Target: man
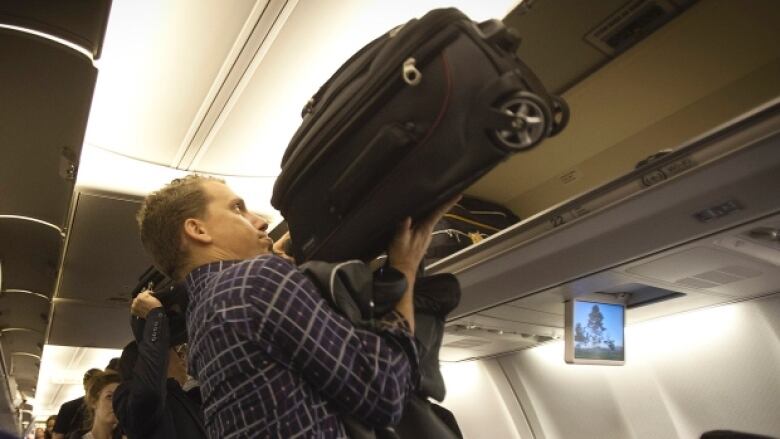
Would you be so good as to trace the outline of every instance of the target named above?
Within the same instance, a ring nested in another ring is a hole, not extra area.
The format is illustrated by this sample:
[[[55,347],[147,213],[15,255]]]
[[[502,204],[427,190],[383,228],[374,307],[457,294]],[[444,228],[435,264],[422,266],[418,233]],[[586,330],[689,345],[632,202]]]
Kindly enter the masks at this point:
[[[189,175],[146,197],[138,216],[142,242],[161,270],[177,279],[185,278],[189,297],[187,321],[190,345],[190,362],[201,384],[206,427],[211,438],[266,437],[346,437],[338,414],[349,414],[375,428],[398,422],[404,402],[417,380],[417,356],[413,338],[414,323],[412,294],[416,270],[430,241],[432,227],[455,200],[433,213],[429,218],[413,226],[410,218],[401,223],[389,250],[389,264],[407,277],[407,289],[393,312],[378,320],[376,333],[358,329],[326,304],[317,290],[291,263],[271,253],[272,241],[266,236],[267,221],[249,212],[241,199],[219,180]]]
[[[122,382],[113,394],[113,407],[123,431],[128,439],[161,439],[178,438],[197,439],[206,438],[201,408],[182,388],[187,379],[185,336],[182,329],[172,328],[161,302],[148,291],[143,291],[132,301],[131,314],[145,320],[141,336],[124,348],[120,363]]]
[[[65,403],[61,407],[57,416],[53,431],[53,439],[63,439],[72,432],[82,429],[84,422],[84,418],[86,414],[86,407],[84,401],[84,396]],[[102,371],[99,369],[94,368],[88,370],[83,377],[83,386],[86,393],[90,379],[97,373]]]

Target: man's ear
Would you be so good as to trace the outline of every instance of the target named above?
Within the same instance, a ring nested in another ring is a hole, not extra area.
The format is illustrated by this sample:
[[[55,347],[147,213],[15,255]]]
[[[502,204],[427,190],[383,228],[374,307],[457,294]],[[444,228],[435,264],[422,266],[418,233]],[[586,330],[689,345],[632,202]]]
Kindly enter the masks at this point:
[[[185,220],[184,227],[184,232],[185,236],[197,242],[204,244],[212,242],[212,237],[209,233],[204,222],[198,219],[194,218],[189,218]]]

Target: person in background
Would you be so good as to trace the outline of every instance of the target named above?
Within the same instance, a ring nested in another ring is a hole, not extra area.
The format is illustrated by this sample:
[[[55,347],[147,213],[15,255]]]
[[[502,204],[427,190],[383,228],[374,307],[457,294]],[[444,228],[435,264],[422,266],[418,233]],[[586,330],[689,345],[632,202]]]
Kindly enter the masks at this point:
[[[62,405],[56,418],[55,424],[53,428],[52,434],[52,439],[64,439],[69,434],[82,428],[84,424],[84,417],[86,410],[84,403],[84,396],[67,402]],[[94,368],[89,370],[84,374],[83,381],[83,385],[86,393],[90,379],[96,374],[103,372],[99,369]]]
[[[57,417],[56,415],[52,415],[47,419],[46,426],[45,435],[45,439],[52,439],[53,437],[53,431],[56,421]]]
[[[34,438],[35,439],[45,439],[45,430],[46,429],[39,427],[35,429]]]
[[[112,404],[113,394],[120,382],[120,376],[114,372],[99,372],[89,381],[85,402],[87,409],[86,417],[88,428],[83,430],[74,431],[68,435],[66,439],[118,439],[123,437],[117,427],[118,421],[114,414]]]
[[[172,325],[160,301],[149,291],[143,291],[133,300],[131,311],[133,315],[145,321],[139,340],[131,342],[124,348],[121,359],[121,383],[114,394],[114,408],[121,427],[129,439],[163,439],[172,438],[207,439],[200,402],[183,390],[187,377],[186,354],[186,333],[183,325]]]
[[[108,364],[105,368],[105,371],[112,371],[118,373],[119,373],[120,369],[120,359],[119,357],[115,357],[110,360]]]

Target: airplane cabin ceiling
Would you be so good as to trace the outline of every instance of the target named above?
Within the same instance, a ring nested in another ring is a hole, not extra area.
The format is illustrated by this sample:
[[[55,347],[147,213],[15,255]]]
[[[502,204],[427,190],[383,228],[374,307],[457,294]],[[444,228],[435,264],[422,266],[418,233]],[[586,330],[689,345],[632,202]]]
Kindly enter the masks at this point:
[[[169,166],[175,165],[179,156],[187,145],[187,136],[199,123],[199,114],[208,107],[210,95],[220,86],[220,81],[232,64],[235,51],[243,44],[242,37],[254,8],[262,8],[265,2],[252,0],[231,0],[229,8],[221,0],[187,1],[115,1],[110,15],[102,59],[98,63],[100,74],[86,135],[86,144],[109,150],[128,157]]]
[[[500,18],[516,4],[518,0],[493,0],[481,2],[433,0],[419,1],[407,0],[389,4],[352,0],[323,2],[290,0],[237,1],[228,9],[218,0],[158,2],[149,1],[114,1],[102,58],[98,64],[100,73],[86,138],[86,145],[103,149],[136,160],[205,173],[250,177],[272,177],[259,183],[270,186],[279,170],[282,153],[300,121],[300,109],[319,87],[353,52],[389,29],[434,8],[452,5],[459,7],[477,19]]]

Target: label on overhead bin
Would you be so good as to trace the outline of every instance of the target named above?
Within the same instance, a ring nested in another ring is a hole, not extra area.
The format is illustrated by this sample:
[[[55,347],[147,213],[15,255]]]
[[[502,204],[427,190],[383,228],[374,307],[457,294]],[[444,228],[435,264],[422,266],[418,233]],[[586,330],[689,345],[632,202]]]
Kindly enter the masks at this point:
[[[685,157],[648,172],[641,177],[641,182],[644,187],[649,187],[683,172],[694,167],[697,164],[689,157]]]

